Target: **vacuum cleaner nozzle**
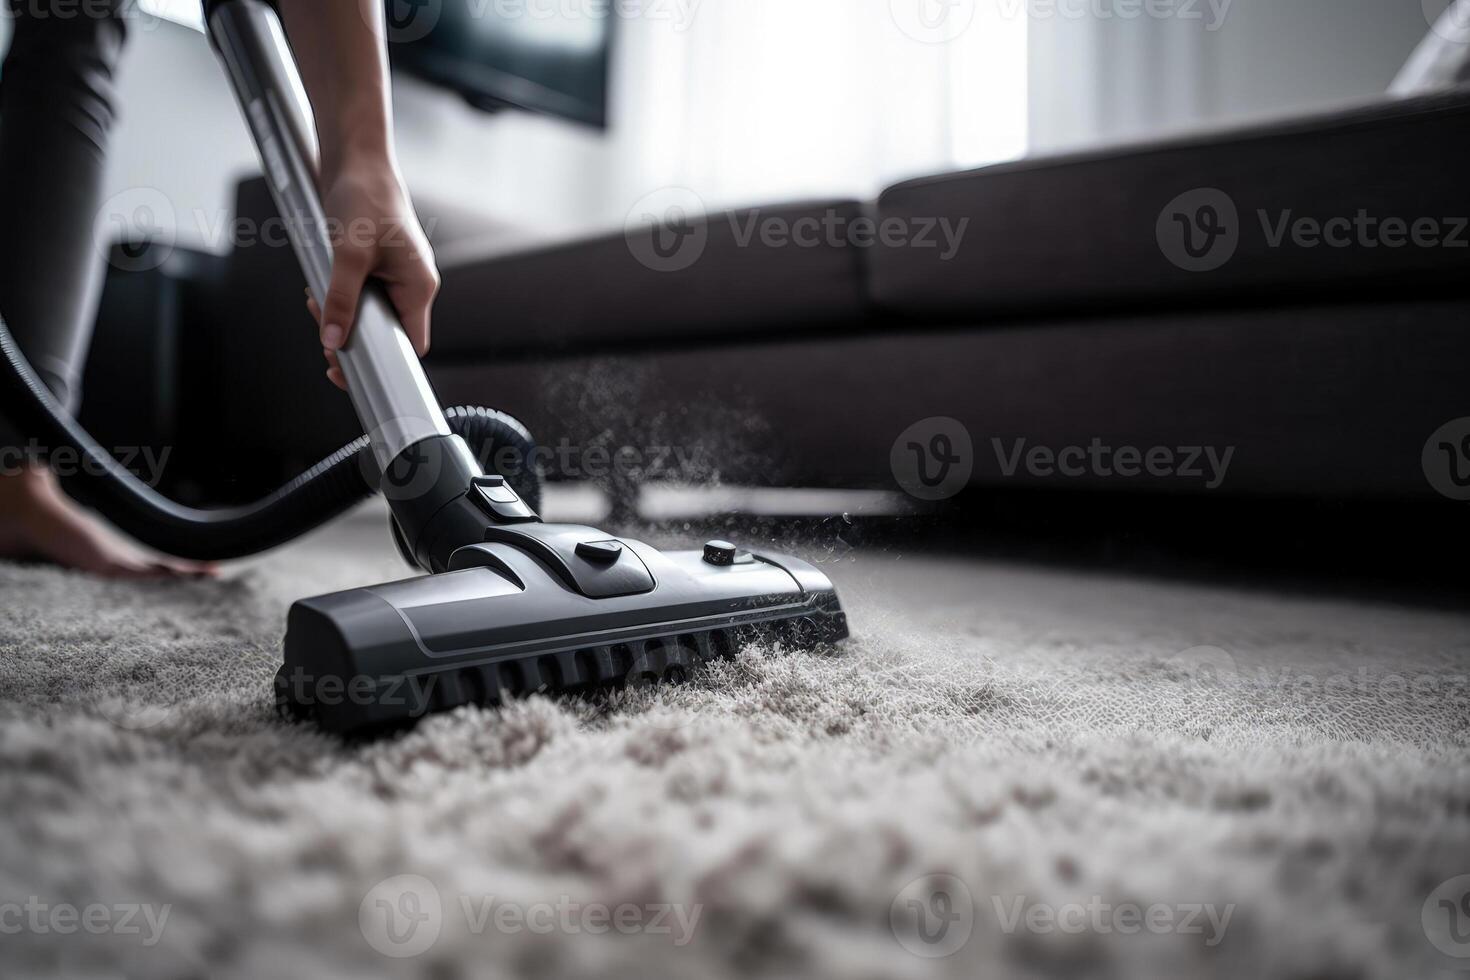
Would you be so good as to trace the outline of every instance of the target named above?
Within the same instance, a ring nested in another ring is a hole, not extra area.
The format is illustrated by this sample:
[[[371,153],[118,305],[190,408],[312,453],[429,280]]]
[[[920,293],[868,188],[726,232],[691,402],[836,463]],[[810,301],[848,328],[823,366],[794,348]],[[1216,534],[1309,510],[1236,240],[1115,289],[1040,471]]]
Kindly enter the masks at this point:
[[[786,556],[750,554],[724,542],[709,542],[703,552],[663,553],[641,542],[614,537],[587,527],[535,524],[515,529],[490,528],[488,542],[458,549],[444,574],[302,600],[289,613],[284,664],[276,678],[278,706],[290,716],[310,719],[334,734],[360,734],[410,723],[426,714],[468,704],[494,704],[532,693],[585,692],[645,682],[680,680],[702,660],[731,656],[746,642],[763,638],[798,649],[845,639],[847,623],[829,579],[807,563]]]
[[[374,282],[366,288],[348,342],[338,353],[343,376],[382,476],[381,485],[392,509],[394,536],[405,558],[431,575],[423,578],[300,601],[289,612],[284,665],[277,675],[278,703],[292,714],[313,716],[328,731],[353,733],[411,721],[428,712],[539,691],[558,692],[680,676],[702,658],[733,654],[746,636],[765,634],[799,647],[845,638],[846,622],[831,584],[818,570],[792,558],[750,554],[724,542],[710,542],[702,552],[670,554],[590,528],[542,523],[533,503],[500,473],[489,473],[446,419],[385,290]],[[207,0],[206,21],[262,160],[277,208],[293,230],[292,242],[311,291],[324,306],[334,260],[333,240],[318,192],[314,141],[298,73],[274,10],[262,0]],[[537,483],[523,472],[522,489]]]

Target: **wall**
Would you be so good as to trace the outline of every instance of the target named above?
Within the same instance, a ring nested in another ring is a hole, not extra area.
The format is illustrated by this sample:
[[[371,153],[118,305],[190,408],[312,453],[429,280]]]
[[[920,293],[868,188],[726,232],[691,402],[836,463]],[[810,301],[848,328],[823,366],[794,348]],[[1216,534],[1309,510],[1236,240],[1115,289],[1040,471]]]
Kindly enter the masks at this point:
[[[140,19],[133,22],[118,81],[120,117],[108,160],[107,196],[146,186],[162,190],[173,205],[180,241],[225,250],[227,220],[232,211],[234,183],[238,177],[258,171],[256,155],[224,75],[203,35],[167,22]]]
[[[1030,41],[1032,70],[1031,147],[1033,153],[1121,141],[1181,130],[1299,113],[1338,104],[1379,98],[1429,27],[1426,7],[1444,6],[1441,0],[1163,0],[1161,9],[1177,11],[1175,16],[1127,19],[1098,15],[1130,0],[1033,0]],[[1085,17],[1037,15],[1055,2],[1065,9],[1092,11]]]

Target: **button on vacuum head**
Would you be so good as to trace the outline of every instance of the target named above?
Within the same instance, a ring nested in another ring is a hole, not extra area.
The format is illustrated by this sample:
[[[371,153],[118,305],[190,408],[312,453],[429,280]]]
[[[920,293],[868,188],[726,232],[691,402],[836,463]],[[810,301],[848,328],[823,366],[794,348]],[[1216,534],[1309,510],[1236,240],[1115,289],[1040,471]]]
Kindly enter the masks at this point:
[[[741,549],[729,542],[716,540],[705,543],[703,557],[704,562],[711,565],[722,567],[737,565],[751,564],[755,561],[754,556],[750,553]]]
[[[704,547],[704,561],[712,565],[725,566],[734,564],[738,550],[735,545],[725,541],[715,540],[706,543]]]
[[[597,563],[609,563],[617,561],[623,549],[621,542],[613,540],[605,541],[585,541],[578,544],[575,549],[577,555],[589,561]]]

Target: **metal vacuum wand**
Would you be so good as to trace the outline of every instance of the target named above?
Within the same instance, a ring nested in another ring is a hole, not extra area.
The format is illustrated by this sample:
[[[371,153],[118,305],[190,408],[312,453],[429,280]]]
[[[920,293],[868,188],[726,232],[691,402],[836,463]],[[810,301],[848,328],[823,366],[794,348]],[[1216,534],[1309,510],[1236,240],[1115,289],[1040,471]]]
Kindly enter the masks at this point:
[[[206,4],[206,29],[220,56],[260,154],[266,178],[313,296],[323,308],[331,277],[334,248],[317,187],[317,157],[304,90],[276,14],[264,0],[221,0]],[[405,450],[427,439],[452,435],[417,356],[382,286],[370,282],[363,292],[357,319],[338,357],[353,405],[368,435],[380,470],[386,470]]]

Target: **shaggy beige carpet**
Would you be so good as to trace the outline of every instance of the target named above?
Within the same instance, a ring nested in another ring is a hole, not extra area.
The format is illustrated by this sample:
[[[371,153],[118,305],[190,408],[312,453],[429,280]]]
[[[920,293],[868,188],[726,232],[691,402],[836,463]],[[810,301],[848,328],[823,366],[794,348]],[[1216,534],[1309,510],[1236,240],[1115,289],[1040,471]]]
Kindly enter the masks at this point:
[[[529,699],[501,711],[463,710],[381,744],[347,746],[275,719],[268,695],[287,603],[294,596],[403,576],[372,510],[211,583],[112,585],[51,570],[0,566],[0,977],[144,978],[587,977],[1125,977],[1394,978],[1465,974],[1443,883],[1470,870],[1470,617],[895,553],[808,550],[832,572],[850,609],[856,638],[837,655],[815,656],[752,649],[673,690],[636,690],[609,705]]]

